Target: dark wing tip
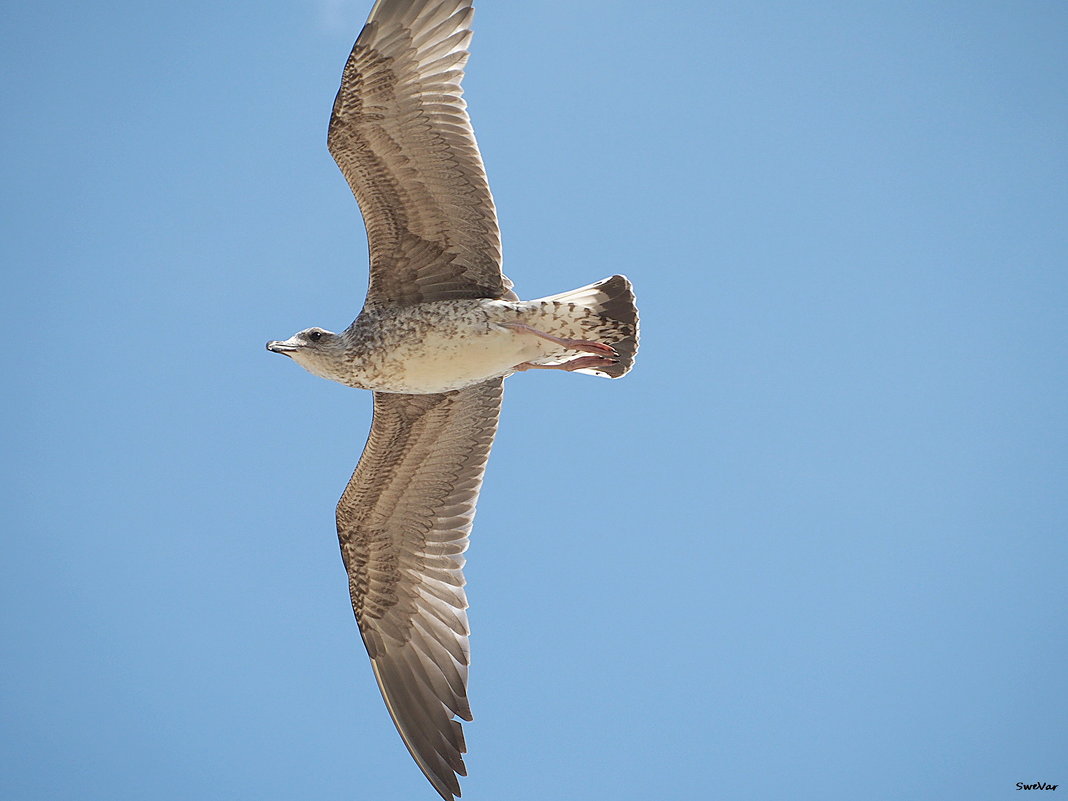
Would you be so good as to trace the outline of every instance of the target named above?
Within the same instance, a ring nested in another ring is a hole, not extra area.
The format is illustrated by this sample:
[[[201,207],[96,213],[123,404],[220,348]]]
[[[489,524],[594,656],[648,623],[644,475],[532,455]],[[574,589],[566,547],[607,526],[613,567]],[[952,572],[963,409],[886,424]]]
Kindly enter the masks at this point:
[[[388,710],[408,751],[427,779],[442,797],[448,801],[462,794],[457,776],[466,776],[467,772],[462,755],[467,752],[461,724],[453,718],[453,714],[415,672],[410,663],[412,658],[410,646],[404,645],[405,655],[393,654],[372,660],[373,669]]]

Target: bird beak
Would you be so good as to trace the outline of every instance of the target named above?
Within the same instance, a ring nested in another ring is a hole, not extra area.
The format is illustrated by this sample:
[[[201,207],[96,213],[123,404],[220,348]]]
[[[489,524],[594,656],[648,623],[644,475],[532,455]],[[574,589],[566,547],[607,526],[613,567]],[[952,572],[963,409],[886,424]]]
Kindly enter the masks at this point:
[[[269,341],[266,345],[267,350],[276,353],[288,355],[298,350],[298,347],[289,341]]]

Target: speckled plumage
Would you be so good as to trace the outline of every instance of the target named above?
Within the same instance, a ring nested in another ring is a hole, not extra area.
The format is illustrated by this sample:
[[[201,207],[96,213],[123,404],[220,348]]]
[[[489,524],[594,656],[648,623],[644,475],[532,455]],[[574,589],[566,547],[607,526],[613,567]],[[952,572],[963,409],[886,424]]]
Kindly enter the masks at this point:
[[[377,0],[348,60],[330,118],[328,146],[360,205],[369,241],[370,279],[366,305],[356,320],[340,335],[316,327],[268,344],[270,350],[288,355],[315,375],[374,392],[374,416],[365,451],[337,506],[337,530],[356,617],[386,706],[410,754],[445,801],[461,795],[457,775],[467,775],[462,756],[466,749],[459,719],[471,720],[467,696],[468,628],[462,566],[486,463],[497,425],[504,378],[519,369],[558,368],[617,378],[631,369],[638,344],[638,318],[630,283],[621,275],[551,297],[521,302],[501,270],[501,244],[494,204],[462,96],[461,82],[471,35],[472,0]]]
[[[489,379],[510,375],[519,363],[560,364],[576,354],[546,340],[519,333],[501,324],[523,323],[560,338],[581,338],[614,343],[633,335],[635,327],[599,316],[590,307],[550,300],[520,301],[480,299],[434,301],[405,306],[375,305],[365,309],[348,329],[336,336],[339,347],[326,347],[320,342],[320,353],[310,350],[293,357],[314,374],[355,388],[394,393],[427,394],[459,390]]]

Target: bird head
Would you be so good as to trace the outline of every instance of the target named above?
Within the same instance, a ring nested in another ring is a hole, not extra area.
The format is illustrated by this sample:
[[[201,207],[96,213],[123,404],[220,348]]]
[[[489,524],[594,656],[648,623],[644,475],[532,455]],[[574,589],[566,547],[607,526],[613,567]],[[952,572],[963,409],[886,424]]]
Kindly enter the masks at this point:
[[[328,379],[337,380],[344,364],[345,347],[341,337],[335,333],[316,327],[298,332],[285,341],[270,341],[265,345],[270,352],[283,354],[290,357],[311,373]]]

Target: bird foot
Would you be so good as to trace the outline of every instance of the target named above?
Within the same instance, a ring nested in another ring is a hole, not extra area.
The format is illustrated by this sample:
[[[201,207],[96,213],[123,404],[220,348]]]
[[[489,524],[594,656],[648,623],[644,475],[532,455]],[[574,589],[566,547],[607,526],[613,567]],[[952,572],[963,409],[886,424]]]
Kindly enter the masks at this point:
[[[567,349],[596,354],[600,356],[614,357],[618,356],[618,352],[610,346],[602,343],[592,341],[557,337],[521,323],[500,323],[503,327],[511,329],[520,333],[529,334],[544,339]]]

